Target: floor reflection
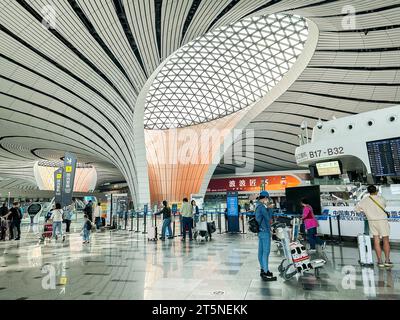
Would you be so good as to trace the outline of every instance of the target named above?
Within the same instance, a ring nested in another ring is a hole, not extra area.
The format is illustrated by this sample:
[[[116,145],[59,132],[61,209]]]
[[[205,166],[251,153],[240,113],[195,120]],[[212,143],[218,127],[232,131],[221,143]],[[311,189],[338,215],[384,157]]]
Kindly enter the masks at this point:
[[[358,256],[357,247],[329,245],[324,253],[317,253],[315,257],[325,259],[328,264],[321,270],[320,279],[315,278],[313,272],[298,276],[286,282],[279,278],[277,282],[267,283],[260,281],[257,257],[257,238],[251,234],[233,236],[224,234],[214,236],[212,242],[181,242],[178,238],[164,242],[147,242],[143,234],[125,231],[94,233],[90,244],[84,245],[79,233],[69,234],[65,242],[53,241],[47,244],[38,244],[39,232],[32,226],[24,226],[22,242],[10,241],[0,242],[0,299],[241,299],[300,299],[400,299],[399,270],[396,264],[392,270],[373,268],[362,268],[357,264]],[[270,260],[271,269],[275,274],[282,258],[278,252],[272,252]],[[399,261],[400,254],[399,250],[393,250],[392,259],[395,263]]]

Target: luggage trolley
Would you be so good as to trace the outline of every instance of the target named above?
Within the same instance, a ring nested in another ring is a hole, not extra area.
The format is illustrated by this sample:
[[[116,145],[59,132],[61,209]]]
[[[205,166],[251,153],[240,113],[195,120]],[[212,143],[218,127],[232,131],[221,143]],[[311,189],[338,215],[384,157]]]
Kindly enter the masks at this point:
[[[207,222],[207,215],[202,213],[199,217],[199,221],[197,222],[195,227],[193,231],[193,234],[194,240],[200,239],[199,240],[211,241],[212,237],[212,232],[213,234],[216,230],[215,221]]]
[[[310,256],[305,247],[298,239],[298,237],[300,226],[300,219],[295,217],[292,221],[292,228],[290,228],[284,223],[275,223],[274,225],[276,237],[280,242],[280,246],[284,254],[284,258],[278,268],[280,275],[283,279],[288,280],[298,274],[302,275],[305,272],[313,269],[316,277],[319,278],[319,269],[325,265],[326,261],[322,259],[311,260]]]

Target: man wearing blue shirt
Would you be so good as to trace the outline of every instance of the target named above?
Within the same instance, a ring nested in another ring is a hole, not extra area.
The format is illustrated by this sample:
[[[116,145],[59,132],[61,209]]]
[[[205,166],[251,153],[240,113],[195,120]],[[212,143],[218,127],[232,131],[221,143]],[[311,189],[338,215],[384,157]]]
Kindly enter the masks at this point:
[[[258,223],[259,227],[259,231],[258,235],[259,239],[258,256],[259,261],[261,269],[260,275],[263,281],[276,281],[277,279],[269,270],[268,266],[269,260],[270,249],[271,241],[271,226],[272,212],[273,204],[269,204],[269,193],[266,191],[261,191],[256,207],[255,213],[255,217]]]

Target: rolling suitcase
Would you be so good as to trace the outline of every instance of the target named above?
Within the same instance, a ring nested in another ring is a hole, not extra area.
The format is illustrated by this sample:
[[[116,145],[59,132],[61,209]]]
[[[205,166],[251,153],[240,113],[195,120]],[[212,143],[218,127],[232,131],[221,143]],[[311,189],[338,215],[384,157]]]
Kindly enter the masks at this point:
[[[148,231],[148,241],[157,241],[157,227],[155,226],[151,226]]]
[[[360,234],[357,236],[359,255],[359,262],[361,266],[373,266],[373,260],[372,249],[371,240],[369,234],[368,222],[365,219],[364,230],[365,230],[364,234]]]

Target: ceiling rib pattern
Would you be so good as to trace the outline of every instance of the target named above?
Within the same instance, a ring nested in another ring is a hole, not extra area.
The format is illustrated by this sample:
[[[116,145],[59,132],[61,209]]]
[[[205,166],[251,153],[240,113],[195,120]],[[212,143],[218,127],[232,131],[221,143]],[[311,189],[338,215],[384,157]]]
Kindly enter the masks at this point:
[[[16,164],[22,168],[39,159],[32,150],[41,149],[76,152],[89,158],[107,178],[118,177],[105,175],[112,168],[127,180],[133,194],[137,193],[136,172],[136,146],[132,126],[138,92],[161,62],[182,46],[211,31],[235,23],[243,18],[278,13],[293,14],[311,19],[320,28],[320,41],[311,63],[294,85],[247,127],[255,129],[256,144],[255,155],[256,170],[266,170],[297,167],[292,161],[300,124],[304,119],[308,119],[310,129],[317,118],[328,119],[386,107],[400,102],[399,28],[400,2],[391,0],[373,1],[358,0],[342,1],[283,0],[279,1],[251,0],[188,0],[182,1],[138,0],[74,0],[47,1],[43,0],[2,0],[0,6],[0,137],[7,137],[0,141],[0,178],[15,174],[11,165]],[[341,25],[345,15],[342,11],[344,5],[352,5],[355,10],[355,27],[349,30]],[[56,14],[55,30],[45,29],[41,21],[47,16],[43,9],[47,5],[52,5]],[[216,173],[232,173],[233,166],[221,164]],[[11,148],[10,144],[22,146],[21,150]]]

